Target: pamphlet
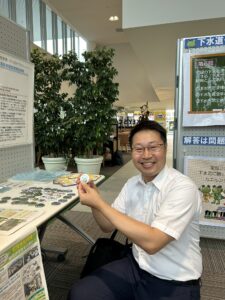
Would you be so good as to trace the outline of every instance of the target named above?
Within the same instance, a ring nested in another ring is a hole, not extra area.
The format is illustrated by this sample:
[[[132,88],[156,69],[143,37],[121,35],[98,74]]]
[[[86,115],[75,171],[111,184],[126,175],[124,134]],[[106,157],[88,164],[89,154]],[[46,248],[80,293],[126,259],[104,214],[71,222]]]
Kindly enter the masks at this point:
[[[0,251],[0,300],[49,300],[45,276],[42,261],[40,246],[37,230],[33,229],[27,233],[22,235],[20,239],[16,240],[5,249]]]
[[[9,235],[13,233],[30,222],[44,213],[43,211],[39,211],[33,210],[35,211],[22,209],[1,208],[0,209],[0,236],[3,235]]]

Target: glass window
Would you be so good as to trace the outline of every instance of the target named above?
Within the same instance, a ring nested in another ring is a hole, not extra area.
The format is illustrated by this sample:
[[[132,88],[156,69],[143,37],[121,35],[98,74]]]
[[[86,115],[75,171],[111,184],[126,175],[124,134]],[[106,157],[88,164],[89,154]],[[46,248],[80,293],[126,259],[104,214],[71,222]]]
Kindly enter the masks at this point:
[[[72,41],[71,34],[71,30],[70,26],[67,25],[67,52],[71,51],[72,47]]]
[[[53,12],[45,3],[40,0],[32,0],[33,30],[33,42],[40,47],[45,49],[52,54],[56,52],[60,56],[67,52],[73,50],[77,53],[78,59],[83,60],[82,53],[87,50],[87,41],[83,38],[78,35],[70,26],[63,21],[63,19]],[[18,13],[22,10],[22,5],[24,5],[23,11],[26,16],[25,9],[26,8],[25,4],[27,0],[19,0],[17,4],[18,8],[17,11],[17,15],[22,15]],[[0,0],[0,5],[7,2]],[[22,16],[21,21],[22,23]]]
[[[63,55],[63,44],[62,29],[62,20],[58,15],[57,18],[57,26],[58,40],[57,38],[58,42],[58,55]]]
[[[25,28],[27,28],[26,17],[26,7],[25,0],[17,0],[16,3],[16,23],[24,27]]]
[[[5,16],[3,17],[9,18],[9,6],[8,1],[4,0],[0,0],[0,15]]]
[[[54,53],[53,50],[53,43],[52,26],[52,13],[51,9],[47,6],[46,7],[46,25],[47,41],[47,51],[52,54]]]
[[[62,32],[63,48],[63,54],[67,53],[67,25],[63,20],[62,23]]]
[[[40,47],[42,46],[41,39],[41,35],[40,18],[40,5],[39,0],[32,0],[32,5],[33,23],[33,41],[36,45]]]
[[[72,41],[71,39],[72,45],[72,49],[75,53],[75,33],[71,28],[71,35]]]
[[[79,58],[79,52],[80,54],[79,49],[79,37],[76,33],[75,36],[75,50]]]
[[[86,40],[85,40],[81,37],[79,37],[79,58],[82,62],[83,58],[82,53],[86,51],[87,51],[87,44]]]

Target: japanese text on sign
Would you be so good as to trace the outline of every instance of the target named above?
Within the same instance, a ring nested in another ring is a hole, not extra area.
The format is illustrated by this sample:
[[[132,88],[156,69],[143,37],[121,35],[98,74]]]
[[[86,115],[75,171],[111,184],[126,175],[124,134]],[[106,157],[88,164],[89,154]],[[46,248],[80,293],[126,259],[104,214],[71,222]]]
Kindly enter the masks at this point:
[[[192,92],[191,96],[191,102],[190,113],[195,112],[215,112],[220,111],[224,112],[225,102],[225,54],[212,54],[208,55],[197,55],[191,57],[192,65],[192,75],[191,88]]]
[[[207,37],[193,38],[189,39],[185,39],[185,49],[194,48],[210,47],[219,46],[225,45],[225,36],[205,36]]]
[[[225,146],[225,136],[183,136],[183,144],[186,145],[193,145],[214,146]]]

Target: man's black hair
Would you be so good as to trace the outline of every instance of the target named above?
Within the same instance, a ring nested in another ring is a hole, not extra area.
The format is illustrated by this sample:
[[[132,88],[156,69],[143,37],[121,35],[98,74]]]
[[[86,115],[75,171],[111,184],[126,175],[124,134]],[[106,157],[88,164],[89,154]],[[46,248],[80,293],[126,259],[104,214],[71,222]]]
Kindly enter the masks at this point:
[[[167,133],[165,128],[160,125],[160,124],[155,121],[148,120],[144,120],[135,125],[132,129],[129,136],[129,143],[132,148],[133,137],[136,133],[142,131],[147,130],[151,130],[155,131],[159,133],[164,144],[167,145]]]

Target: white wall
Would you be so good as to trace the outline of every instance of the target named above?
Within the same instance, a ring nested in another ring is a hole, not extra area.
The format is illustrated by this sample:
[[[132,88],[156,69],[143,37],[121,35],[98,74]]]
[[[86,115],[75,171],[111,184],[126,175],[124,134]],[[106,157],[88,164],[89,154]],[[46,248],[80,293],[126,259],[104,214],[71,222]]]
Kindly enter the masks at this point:
[[[123,22],[122,26],[124,29],[138,27],[163,24],[197,20],[216,18],[221,18],[225,16],[225,0],[137,0],[123,0],[122,8],[123,12]]]

